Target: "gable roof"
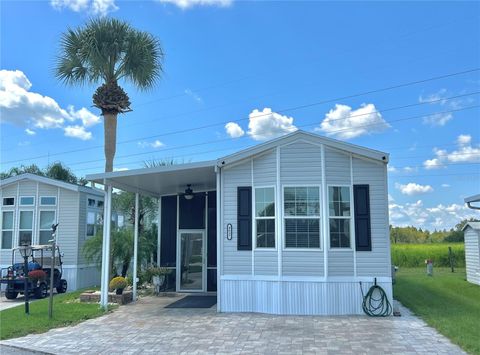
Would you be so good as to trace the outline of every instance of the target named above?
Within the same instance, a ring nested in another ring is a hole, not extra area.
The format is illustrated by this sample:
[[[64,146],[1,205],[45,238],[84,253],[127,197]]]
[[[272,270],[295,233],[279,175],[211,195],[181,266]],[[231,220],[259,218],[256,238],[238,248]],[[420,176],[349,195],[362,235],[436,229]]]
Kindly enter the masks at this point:
[[[299,140],[304,140],[316,144],[323,144],[329,147],[338,149],[385,163],[388,163],[389,159],[389,154],[384,152],[379,151],[326,137],[300,130],[299,130],[275,139],[254,146],[221,158],[217,159],[217,166],[222,167],[235,162],[245,159],[276,147],[289,144]]]
[[[462,229],[462,231],[466,231],[464,230],[468,227],[470,227],[475,230],[480,230],[480,222],[469,222],[467,223],[466,223]]]
[[[24,180],[34,181],[49,185],[54,186],[60,187],[65,189],[78,192],[83,192],[103,196],[104,192],[101,190],[75,184],[73,184],[58,180],[29,173],[26,173],[14,176],[1,180],[0,181],[0,188],[3,188],[14,183]]]

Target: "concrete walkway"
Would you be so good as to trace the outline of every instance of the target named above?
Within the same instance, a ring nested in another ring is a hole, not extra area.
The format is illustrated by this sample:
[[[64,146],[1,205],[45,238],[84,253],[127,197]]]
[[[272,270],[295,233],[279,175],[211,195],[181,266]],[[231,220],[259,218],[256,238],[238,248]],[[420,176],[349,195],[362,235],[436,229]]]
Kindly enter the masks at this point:
[[[57,354],[121,354],[159,353],[164,354],[192,353],[201,354],[221,353],[276,354],[405,354],[427,353],[444,354],[464,354],[460,349],[416,317],[410,315],[406,309],[401,307],[402,317],[374,318],[363,316],[328,317],[312,316],[281,316],[247,313],[216,313],[214,309],[166,309],[162,307],[179,298],[147,297],[140,300],[135,304],[120,307],[117,311],[102,317],[86,321],[76,326],[55,329],[43,334],[32,335],[0,342],[2,353],[6,346],[12,346]]]

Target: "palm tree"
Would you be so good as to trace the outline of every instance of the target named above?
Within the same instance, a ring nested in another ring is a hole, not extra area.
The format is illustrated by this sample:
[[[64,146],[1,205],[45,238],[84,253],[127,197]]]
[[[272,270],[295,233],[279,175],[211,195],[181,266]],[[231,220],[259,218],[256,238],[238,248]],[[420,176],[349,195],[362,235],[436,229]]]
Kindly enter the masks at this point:
[[[141,90],[146,90],[152,88],[162,75],[164,54],[159,41],[151,34],[135,29],[123,21],[111,18],[92,19],[85,25],[75,29],[69,29],[61,36],[60,53],[57,59],[55,74],[58,79],[67,84],[72,85],[96,84],[103,83],[96,90],[93,96],[93,105],[100,109],[104,119],[104,130],[105,172],[113,172],[113,161],[116,149],[116,138],[117,118],[118,114],[131,111],[129,96],[117,83],[121,80],[128,81]]]

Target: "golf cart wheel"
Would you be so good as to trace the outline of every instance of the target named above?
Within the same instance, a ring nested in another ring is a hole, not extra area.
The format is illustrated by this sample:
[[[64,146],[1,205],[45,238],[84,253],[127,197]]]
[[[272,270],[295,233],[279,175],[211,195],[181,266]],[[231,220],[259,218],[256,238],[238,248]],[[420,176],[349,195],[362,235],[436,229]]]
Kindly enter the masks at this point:
[[[16,299],[18,295],[18,292],[12,291],[6,291],[5,293],[5,297],[8,299]]]
[[[67,281],[65,279],[61,279],[59,282],[58,286],[56,287],[57,293],[65,293],[67,290]]]
[[[40,283],[38,287],[35,290],[35,296],[37,299],[41,299],[46,297],[47,295],[47,288],[45,283]]]

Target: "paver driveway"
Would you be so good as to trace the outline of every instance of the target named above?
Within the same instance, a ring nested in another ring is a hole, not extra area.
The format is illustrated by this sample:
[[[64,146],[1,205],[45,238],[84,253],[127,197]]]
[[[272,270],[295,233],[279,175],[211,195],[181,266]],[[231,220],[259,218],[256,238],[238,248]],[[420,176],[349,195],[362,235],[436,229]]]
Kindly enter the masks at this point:
[[[55,329],[43,334],[33,335],[1,342],[2,344],[28,348],[58,354],[96,354],[100,353],[117,354],[155,353],[162,354],[193,353],[228,353],[297,354],[304,353],[347,354],[356,353],[383,354],[387,353],[404,354],[422,353],[459,354],[463,353],[460,349],[416,317],[410,316],[406,310],[402,308],[403,316],[378,319],[361,316],[337,317],[303,316],[280,316],[246,313],[216,313],[214,309],[166,309],[162,307],[175,299],[147,297],[141,299],[134,305],[123,306],[113,313],[71,327]]]

